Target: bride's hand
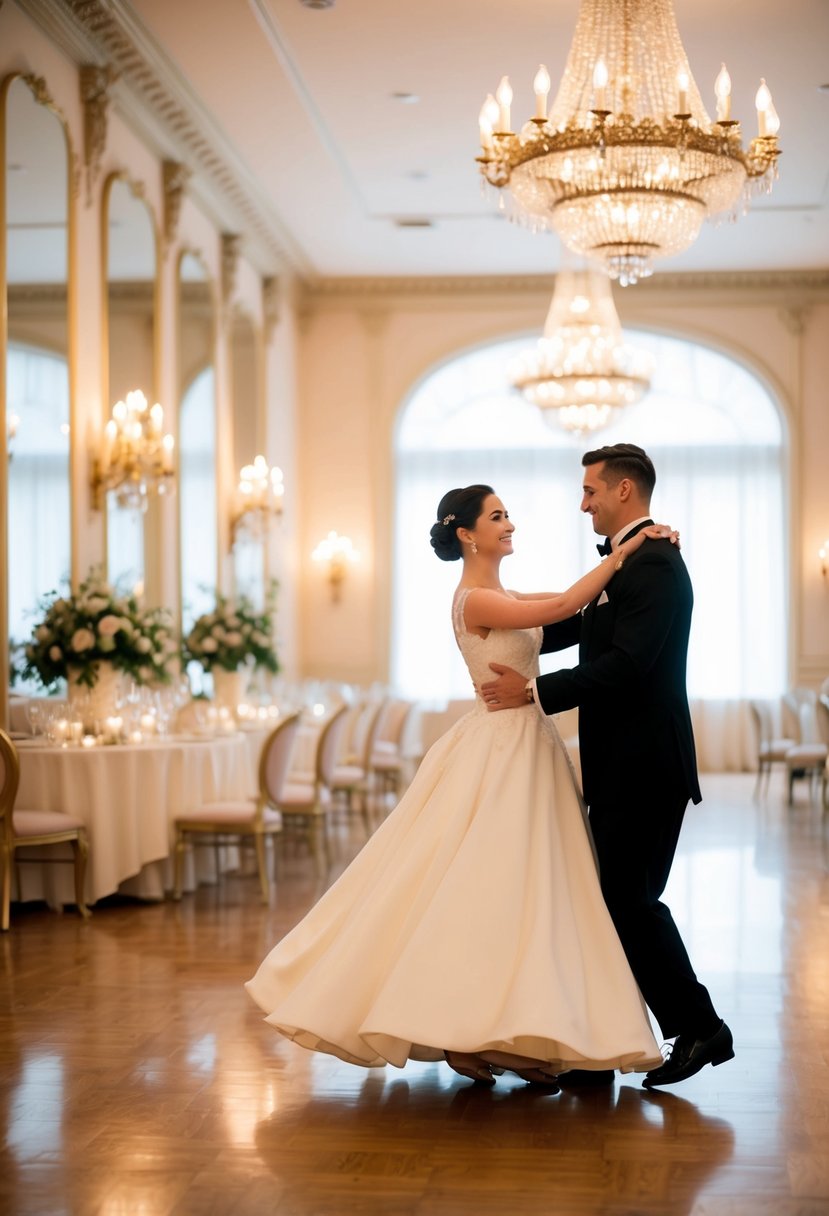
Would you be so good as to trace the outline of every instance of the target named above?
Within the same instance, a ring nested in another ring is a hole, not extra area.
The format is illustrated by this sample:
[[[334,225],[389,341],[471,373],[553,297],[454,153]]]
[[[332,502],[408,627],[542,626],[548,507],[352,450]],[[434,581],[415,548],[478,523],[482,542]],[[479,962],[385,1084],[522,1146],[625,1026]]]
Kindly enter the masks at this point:
[[[636,551],[646,539],[668,539],[680,550],[679,531],[672,529],[669,525],[659,524],[653,524],[641,529],[636,535],[625,541],[621,547],[626,555]]]

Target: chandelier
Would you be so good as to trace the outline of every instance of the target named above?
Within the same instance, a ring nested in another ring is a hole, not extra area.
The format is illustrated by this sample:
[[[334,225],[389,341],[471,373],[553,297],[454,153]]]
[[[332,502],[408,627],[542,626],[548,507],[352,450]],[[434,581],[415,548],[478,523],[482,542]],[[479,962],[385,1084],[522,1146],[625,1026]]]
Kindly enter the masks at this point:
[[[681,253],[697,239],[704,218],[735,213],[741,199],[757,189],[769,192],[777,170],[779,120],[764,80],[755,97],[760,132],[744,151],[739,122],[730,116],[731,82],[724,64],[716,80],[717,116],[715,123],[707,116],[677,30],[672,0],[581,0],[575,33],[558,93],[548,115],[549,74],[542,65],[534,78],[535,114],[517,134],[511,130],[510,109],[513,95],[508,78],[503,76],[495,97],[488,95],[479,117],[482,154],[477,158],[484,180],[497,189],[509,187],[514,217],[534,229],[552,228],[571,251],[602,263],[610,276],[626,286],[653,273],[653,260]]]
[[[558,275],[543,334],[535,349],[518,357],[512,369],[512,382],[528,400],[542,409],[545,422],[577,433],[596,430],[608,424],[622,408],[638,401],[648,389],[653,368],[651,356],[626,346],[607,275],[596,269],[562,270]]]
[[[236,504],[231,523],[232,546],[241,531],[246,531],[257,539],[263,539],[272,519],[280,517],[283,509],[284,479],[282,470],[277,465],[270,469],[263,455],[257,455],[253,463],[242,467],[236,494]]]
[[[157,403],[150,407],[142,391],[129,392],[124,401],[119,401],[113,406],[111,419],[105,425],[101,452],[93,465],[92,485],[94,506],[100,510],[105,495],[112,491],[119,507],[146,511],[150,494],[164,495],[173,486],[174,472],[173,454],[175,441],[172,435],[163,433],[164,414],[162,406]]]

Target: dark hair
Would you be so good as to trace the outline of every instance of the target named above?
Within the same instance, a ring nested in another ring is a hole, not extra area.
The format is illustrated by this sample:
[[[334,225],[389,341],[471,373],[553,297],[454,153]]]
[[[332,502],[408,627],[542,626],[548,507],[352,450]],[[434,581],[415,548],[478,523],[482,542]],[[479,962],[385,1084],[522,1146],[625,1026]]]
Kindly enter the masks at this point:
[[[603,462],[605,466],[601,476],[608,486],[613,487],[623,478],[627,478],[635,484],[643,498],[649,502],[656,482],[656,473],[653,463],[644,450],[636,445],[627,443],[618,443],[585,453],[582,459],[582,466],[586,467]]]
[[[461,545],[457,535],[458,527],[472,529],[481,514],[485,498],[495,492],[489,485],[473,485],[465,488],[457,488],[449,491],[441,499],[437,509],[438,521],[432,526],[430,534],[432,547],[439,558],[445,561],[454,561],[460,559],[462,555]]]

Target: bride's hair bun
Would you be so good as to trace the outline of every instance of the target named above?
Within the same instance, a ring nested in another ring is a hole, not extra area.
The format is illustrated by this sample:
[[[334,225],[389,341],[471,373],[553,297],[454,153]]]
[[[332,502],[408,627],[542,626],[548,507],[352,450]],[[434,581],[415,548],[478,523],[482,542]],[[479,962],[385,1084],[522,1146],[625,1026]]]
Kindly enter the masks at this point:
[[[485,498],[494,493],[491,487],[484,485],[475,485],[464,488],[457,488],[449,491],[441,499],[437,509],[437,521],[430,530],[430,542],[437,556],[444,561],[458,561],[462,555],[462,547],[457,535],[458,527],[472,529],[480,515]]]

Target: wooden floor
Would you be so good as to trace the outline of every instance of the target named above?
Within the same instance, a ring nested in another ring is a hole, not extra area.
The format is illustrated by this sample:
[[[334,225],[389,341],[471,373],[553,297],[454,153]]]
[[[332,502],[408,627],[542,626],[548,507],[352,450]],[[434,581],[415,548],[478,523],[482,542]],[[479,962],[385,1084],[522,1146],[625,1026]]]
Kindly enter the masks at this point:
[[[0,1213],[58,1216],[147,1216],[229,1214],[525,1216],[600,1213],[604,1216],[819,1216],[829,1212],[829,823],[802,793],[794,810],[784,809],[780,776],[764,803],[753,804],[749,777],[708,777],[703,805],[689,814],[671,885],[671,902],[695,963],[734,1032],[737,1059],[666,1091],[647,1093],[634,1076],[598,1093],[551,1096],[502,1077],[493,1091],[472,1086],[440,1064],[366,1071],[297,1048],[274,1035],[241,987],[265,953],[321,893],[305,855],[283,858],[278,898],[271,909],[258,904],[255,880],[232,877],[175,905],[100,904],[89,923],[33,905],[13,908],[12,930],[0,942],[0,1109],[6,1139],[0,1163]],[[341,834],[338,870],[360,841],[357,827]]]

